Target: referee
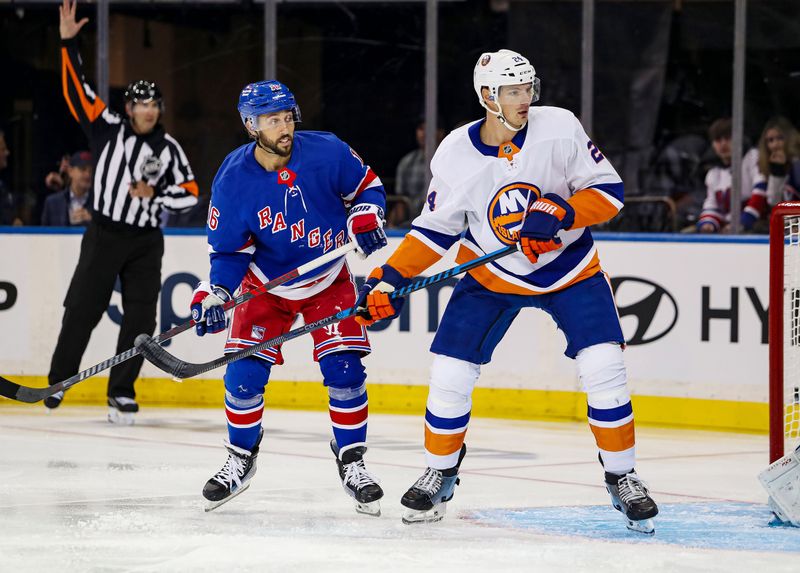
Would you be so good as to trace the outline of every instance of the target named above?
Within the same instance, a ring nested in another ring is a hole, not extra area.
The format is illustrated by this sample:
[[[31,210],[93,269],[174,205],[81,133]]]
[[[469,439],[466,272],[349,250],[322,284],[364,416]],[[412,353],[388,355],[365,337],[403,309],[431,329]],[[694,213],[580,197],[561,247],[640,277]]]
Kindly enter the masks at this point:
[[[197,204],[198,188],[187,159],[178,142],[167,133],[159,122],[163,108],[161,93],[154,83],[142,80],[130,83],[125,93],[125,117],[109,110],[88,85],[83,75],[75,37],[89,19],[75,20],[76,0],[63,0],[60,10],[60,27],[63,93],[69,110],[89,139],[94,165],[93,183],[91,193],[92,220],[83,236],[79,260],[64,302],[65,311],[48,378],[51,385],[75,375],[92,333],[108,306],[117,276],[121,281],[123,316],[116,353],[133,347],[136,334],[155,332],[157,302],[161,281],[161,261],[164,250],[163,236],[159,227],[161,211],[182,212]],[[112,368],[108,386],[109,422],[130,424],[139,408],[135,400],[134,384],[144,359],[138,356]],[[65,395],[59,392],[44,400],[48,408],[57,408]]]

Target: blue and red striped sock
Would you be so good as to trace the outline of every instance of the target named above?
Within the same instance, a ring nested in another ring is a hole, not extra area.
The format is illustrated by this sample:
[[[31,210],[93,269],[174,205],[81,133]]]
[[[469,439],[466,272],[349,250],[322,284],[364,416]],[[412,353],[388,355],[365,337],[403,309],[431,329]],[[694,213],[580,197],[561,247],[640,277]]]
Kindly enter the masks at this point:
[[[329,387],[329,411],[335,440],[341,452],[351,448],[366,445],[368,410],[368,404],[366,387],[363,383],[359,388],[340,389]]]
[[[263,395],[244,400],[235,398],[226,393],[225,404],[229,438],[231,444],[249,451],[253,449],[258,439],[261,429],[264,405]]]

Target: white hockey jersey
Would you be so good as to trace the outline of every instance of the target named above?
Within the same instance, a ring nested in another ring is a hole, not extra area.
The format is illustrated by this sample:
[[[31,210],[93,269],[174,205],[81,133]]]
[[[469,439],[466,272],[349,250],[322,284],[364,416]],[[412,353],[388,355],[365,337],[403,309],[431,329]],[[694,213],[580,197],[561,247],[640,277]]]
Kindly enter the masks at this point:
[[[515,253],[469,272],[486,288],[495,292],[518,294],[538,294],[558,290],[600,271],[598,255],[588,226],[611,219],[623,207],[623,186],[619,175],[586,134],[576,117],[569,110],[553,107],[538,106],[530,108],[528,125],[510,141],[498,147],[486,146],[480,139],[481,120],[461,127],[447,136],[438,149],[431,164],[433,177],[423,211],[413,222],[411,231],[388,263],[408,277],[416,275],[438,259],[457,241],[461,242],[457,260],[461,263],[515,243],[525,210],[532,201],[548,193],[555,193],[567,200],[575,210],[575,220],[571,228],[558,232],[564,246],[540,256],[534,265],[521,253]]]
[[[706,196],[698,224],[711,223],[717,231],[731,219],[731,201],[732,179],[731,166],[713,166],[707,173],[705,178]],[[767,183],[765,177],[760,173],[758,165],[758,150],[754,147],[742,157],[741,175],[742,173],[741,192],[742,207],[748,210],[757,218],[766,207],[766,193]],[[758,201],[751,201],[753,196],[761,197]],[[751,203],[749,207],[745,205]]]

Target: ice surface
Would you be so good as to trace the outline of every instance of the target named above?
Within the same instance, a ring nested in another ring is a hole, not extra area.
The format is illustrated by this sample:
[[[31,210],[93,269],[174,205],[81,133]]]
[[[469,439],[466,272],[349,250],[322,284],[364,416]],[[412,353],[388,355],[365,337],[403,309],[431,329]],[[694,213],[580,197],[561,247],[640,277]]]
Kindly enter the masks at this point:
[[[632,571],[800,571],[800,529],[769,527],[770,513],[755,475],[767,465],[767,437],[759,436],[637,428],[638,470],[663,510],[652,538],[630,532],[608,502],[590,431],[585,425],[472,419],[467,441],[470,450],[462,466],[462,481],[443,523],[411,526],[401,524],[399,498],[424,470],[421,449],[422,417],[374,415],[370,418],[370,450],[366,457],[368,468],[381,479],[386,493],[380,519],[357,514],[341,486],[329,448],[330,430],[327,413],[267,410],[258,472],[249,491],[213,512],[203,513],[202,485],[225,462],[223,410],[180,410],[143,407],[134,427],[116,427],[105,422],[105,408],[64,407],[47,416],[42,407],[0,406],[0,571],[387,571]]]

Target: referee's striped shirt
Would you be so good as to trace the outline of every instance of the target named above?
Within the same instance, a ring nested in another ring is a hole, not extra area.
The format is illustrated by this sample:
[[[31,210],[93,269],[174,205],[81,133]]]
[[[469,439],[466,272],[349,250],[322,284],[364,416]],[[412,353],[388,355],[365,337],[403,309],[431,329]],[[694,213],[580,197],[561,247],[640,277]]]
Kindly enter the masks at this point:
[[[164,130],[160,123],[147,135],[139,135],[134,132],[128,119],[108,109],[105,104],[93,91],[83,76],[76,40],[62,40],[62,80],[64,96],[71,113],[79,123],[89,139],[94,162],[92,201],[94,219],[143,228],[156,228],[160,226],[161,211],[184,212],[198,203],[198,188],[186,155],[177,141]],[[142,180],[156,190],[152,199],[132,197],[129,192],[131,184]]]

